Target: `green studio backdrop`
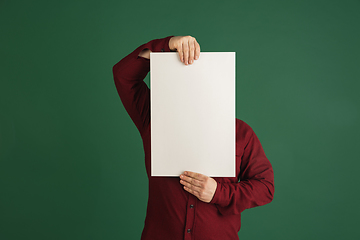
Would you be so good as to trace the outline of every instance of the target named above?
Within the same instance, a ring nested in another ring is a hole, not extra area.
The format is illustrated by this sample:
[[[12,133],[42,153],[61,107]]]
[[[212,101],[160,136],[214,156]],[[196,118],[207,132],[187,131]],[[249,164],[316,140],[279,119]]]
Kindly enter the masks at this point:
[[[55,1],[6,1],[0,1],[0,202],[0,239],[7,240],[140,239],[145,217],[148,193],[142,142],[139,133],[122,105],[113,81],[112,66],[140,45],[154,39],[174,35],[190,35],[196,37],[203,51],[236,51],[236,117],[248,123],[258,136],[274,169],[275,177],[275,194],[273,202],[267,205],[243,211],[240,239],[359,239],[358,222],[360,195],[358,190],[359,148],[359,110],[360,2],[356,0],[258,1]],[[145,80],[149,85],[149,74]]]

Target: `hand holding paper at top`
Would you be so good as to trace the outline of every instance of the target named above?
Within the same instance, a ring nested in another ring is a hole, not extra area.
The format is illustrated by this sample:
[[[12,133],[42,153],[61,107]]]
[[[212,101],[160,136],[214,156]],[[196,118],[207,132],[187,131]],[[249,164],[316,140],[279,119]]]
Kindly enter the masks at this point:
[[[169,47],[172,51],[176,50],[179,54],[180,59],[185,65],[192,64],[194,60],[198,59],[200,55],[200,46],[199,44],[194,37],[188,36],[175,36],[177,37],[172,37],[169,41]],[[150,54],[151,50],[147,49],[145,49],[140,52],[139,56],[149,59],[150,59]]]
[[[174,51],[175,50],[179,53],[180,59],[185,65],[192,64],[194,59],[196,60],[199,58],[200,54],[200,46],[199,44],[194,37],[188,36],[175,36],[177,37],[172,37],[169,41],[169,48]]]

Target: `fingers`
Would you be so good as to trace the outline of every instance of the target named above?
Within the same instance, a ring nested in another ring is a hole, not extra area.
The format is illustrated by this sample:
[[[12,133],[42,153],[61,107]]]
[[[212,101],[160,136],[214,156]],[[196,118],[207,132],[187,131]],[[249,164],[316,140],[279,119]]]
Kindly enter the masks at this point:
[[[203,191],[204,186],[199,180],[189,177],[182,175],[180,175],[181,181],[180,179],[180,183],[184,186],[183,189],[200,199],[201,192]]]
[[[180,175],[180,183],[184,186],[184,190],[192,194],[202,201],[208,203],[210,202],[214,195],[217,187],[217,181],[212,178],[202,174],[188,171],[187,171]]]
[[[180,44],[177,49],[178,53],[179,53],[180,61],[183,62],[184,62],[183,50],[182,45],[183,44]]]
[[[196,179],[203,181],[204,181],[209,177],[207,176],[202,174],[189,171],[185,171],[184,174],[186,176]]]
[[[183,46],[184,62],[187,66],[188,65],[189,55],[189,48],[188,41],[184,41],[186,42],[183,42]]]
[[[180,183],[185,187],[194,191],[199,192],[203,189],[202,188],[192,184],[183,180],[180,180]]]
[[[176,49],[179,55],[180,59],[180,61],[184,63],[186,65],[191,64],[200,57],[200,46],[199,44],[194,37],[188,36],[185,36],[181,37],[176,37],[174,40],[176,44]]]
[[[195,50],[195,41],[191,41],[190,43],[189,41],[189,64],[192,64],[194,60]]]
[[[194,186],[199,187],[203,187],[203,185],[204,185],[202,180],[193,178],[188,176],[186,176],[182,174],[183,175],[180,175],[181,182],[180,180],[181,184],[182,182],[187,183]]]
[[[200,46],[196,40],[195,41],[195,60],[199,59],[200,53]]]

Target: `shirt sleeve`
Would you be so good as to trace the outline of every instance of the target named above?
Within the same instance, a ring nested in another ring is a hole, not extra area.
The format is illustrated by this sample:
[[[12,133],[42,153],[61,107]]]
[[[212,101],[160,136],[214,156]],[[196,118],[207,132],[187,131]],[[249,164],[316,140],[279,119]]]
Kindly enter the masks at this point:
[[[167,38],[155,39],[140,46],[113,66],[113,73],[115,85],[120,98],[126,110],[142,136],[150,121],[150,90],[144,81],[144,79],[150,70],[150,60],[142,57],[138,56],[141,51],[145,49],[149,49],[153,52],[170,52],[169,45],[169,41],[172,36],[168,36]]]
[[[222,215],[226,215],[239,214],[246,209],[252,208],[258,206],[264,205],[272,201],[274,193],[274,178],[273,169],[270,162],[266,156],[259,140],[255,133],[252,131],[248,142],[245,147],[240,166],[240,182],[232,183],[218,183],[216,191],[210,203],[214,203]]]

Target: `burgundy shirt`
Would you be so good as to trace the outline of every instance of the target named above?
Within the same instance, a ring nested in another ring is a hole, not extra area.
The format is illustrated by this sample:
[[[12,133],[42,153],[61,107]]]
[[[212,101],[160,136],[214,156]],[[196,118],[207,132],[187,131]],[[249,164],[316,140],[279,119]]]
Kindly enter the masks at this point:
[[[114,81],[122,103],[139,131],[143,141],[146,169],[149,181],[149,193],[146,218],[141,240],[191,240],[221,240],[232,240],[239,239],[238,234],[241,224],[241,212],[250,208],[263,205],[272,201],[274,192],[274,179],[272,166],[266,156],[258,138],[250,126],[241,120],[236,119],[236,177],[214,177],[218,184],[216,191],[210,203],[204,203],[191,194],[184,190],[179,177],[151,177],[151,170],[150,91],[144,80],[150,69],[150,60],[137,55],[144,49],[149,49],[153,52],[170,52],[169,41],[172,36],[153,40],[140,46],[113,66]]]

